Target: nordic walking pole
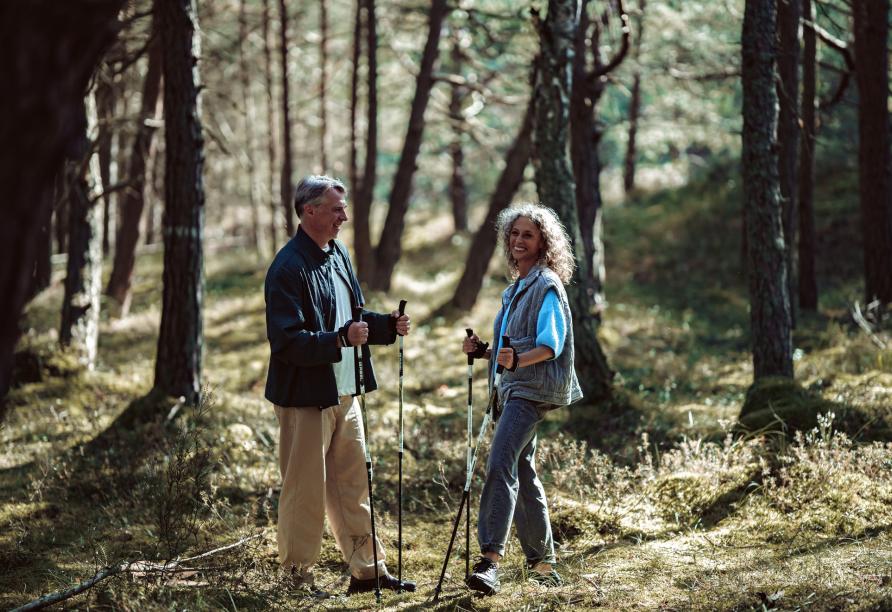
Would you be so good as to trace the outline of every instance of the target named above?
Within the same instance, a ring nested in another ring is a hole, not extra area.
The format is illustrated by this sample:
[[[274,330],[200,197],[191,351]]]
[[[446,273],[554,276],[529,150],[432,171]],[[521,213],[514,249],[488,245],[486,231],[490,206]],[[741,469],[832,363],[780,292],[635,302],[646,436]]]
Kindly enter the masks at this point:
[[[449,543],[439,579],[434,592],[433,601],[438,601],[453,546],[464,507],[469,499],[469,495],[471,476],[477,460],[477,454],[492,415],[503,370],[503,366],[497,365],[489,400],[478,435],[477,442],[472,454],[470,466],[467,473],[465,487],[454,523]],[[510,348],[510,338],[507,336],[503,336],[501,348]]]
[[[467,356],[468,372],[468,392],[467,415],[467,441],[466,464],[466,470],[470,470],[472,450],[473,407],[472,392],[473,370],[474,359],[470,354]],[[470,517],[471,513],[470,500],[470,485],[469,488],[469,495],[467,503],[466,516],[466,526],[465,571],[466,579],[470,574]],[[470,328],[466,328],[466,333],[470,339],[473,335],[473,330]],[[466,473],[466,477],[470,483],[470,477]]]
[[[399,443],[398,456],[399,462],[398,475],[398,587],[397,592],[402,592],[402,504],[403,498],[402,489],[403,471],[402,473],[404,446],[403,424],[404,354],[404,348],[403,346],[404,338],[401,334],[399,337]],[[401,300],[398,307],[399,317],[403,317],[405,310],[406,300]]]
[[[366,409],[363,364],[361,353],[361,346],[354,346],[354,358],[358,379],[363,417],[363,425],[365,441],[365,460],[367,472],[368,492],[371,523],[371,530],[375,579],[375,593],[376,601],[380,604],[381,596],[379,577],[376,532],[373,499],[372,477],[373,471],[371,457],[369,449],[370,439],[369,439]],[[356,306],[353,310],[353,322],[361,322],[363,306]]]

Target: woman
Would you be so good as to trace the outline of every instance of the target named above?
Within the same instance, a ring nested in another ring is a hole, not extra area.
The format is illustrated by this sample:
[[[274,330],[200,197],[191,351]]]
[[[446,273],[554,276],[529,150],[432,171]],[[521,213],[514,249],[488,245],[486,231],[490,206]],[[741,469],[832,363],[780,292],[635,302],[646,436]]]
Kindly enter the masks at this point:
[[[553,540],[544,490],[535,470],[536,430],[546,411],[578,401],[582,396],[574,368],[572,317],[564,286],[571,278],[575,265],[567,233],[554,211],[544,206],[525,204],[502,211],[497,222],[497,231],[502,240],[509,272],[514,281],[503,293],[501,307],[494,321],[495,346],[492,350],[475,335],[464,340],[463,351],[476,358],[496,359],[490,368],[491,381],[497,363],[505,367],[497,393],[501,409],[487,463],[486,479],[479,506],[478,539],[482,554],[466,581],[470,588],[488,595],[500,591],[498,569],[513,518],[532,579],[546,586],[559,586],[563,581],[554,568],[555,560]],[[502,335],[510,337],[510,347],[500,347]]]

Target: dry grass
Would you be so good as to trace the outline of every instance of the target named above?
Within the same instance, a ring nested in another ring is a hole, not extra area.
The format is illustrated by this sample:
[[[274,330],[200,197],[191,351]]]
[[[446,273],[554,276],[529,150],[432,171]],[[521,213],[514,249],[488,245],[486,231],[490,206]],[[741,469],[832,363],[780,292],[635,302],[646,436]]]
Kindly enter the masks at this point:
[[[818,317],[804,319],[797,331],[797,376],[803,391],[835,409],[836,419],[823,418],[815,431],[792,438],[730,435],[751,378],[746,335],[746,304],[732,261],[716,257],[716,249],[733,242],[736,229],[722,221],[714,203],[734,199],[732,186],[659,197],[607,213],[610,274],[603,340],[630,408],[625,414],[602,414],[586,405],[552,413],[541,426],[540,463],[550,500],[564,587],[546,591],[526,581],[521,553],[513,539],[504,564],[503,594],[486,600],[473,597],[463,588],[463,534],[455,551],[440,604],[430,603],[463,480],[465,361],[458,348],[465,326],[488,333],[501,282],[487,284],[475,309],[460,320],[435,319],[416,326],[406,343],[405,574],[419,580],[418,594],[385,594],[383,609],[541,610],[576,609],[885,609],[892,605],[892,446],[888,445],[892,386],[892,353],[874,347],[832,304]],[[194,458],[197,452],[175,442],[197,427],[210,454],[210,478],[200,491],[188,493],[201,479],[184,467],[177,495],[190,496],[194,527],[179,536],[186,555],[259,533],[260,541],[212,559],[189,579],[114,578],[69,602],[78,608],[149,609],[364,609],[374,607],[373,595],[317,602],[290,591],[276,568],[277,430],[273,411],[262,397],[267,355],[261,287],[265,267],[243,252],[229,251],[208,259],[205,378],[216,399],[205,418],[153,423],[107,437],[100,435],[131,402],[140,401],[165,416],[174,404],[149,394],[158,321],[159,257],[141,258],[132,315],[103,321],[99,368],[90,373],[77,370],[55,348],[55,328],[61,291],[58,281],[31,306],[21,350],[37,357],[30,381],[12,391],[0,458],[0,605],[13,606],[88,577],[99,567],[124,560],[164,558],[166,530],[158,510],[173,502],[159,491],[177,457]],[[410,237],[392,295],[366,295],[371,308],[389,311],[403,297],[417,323],[446,299],[468,241],[443,238],[443,219],[425,213]],[[376,465],[377,514],[395,571],[396,501],[397,354],[393,347],[374,352],[381,390],[369,396],[368,416]],[[341,594],[349,577],[331,538],[326,537],[317,575],[321,587]],[[481,364],[474,394],[476,407],[486,402]],[[835,295],[847,294],[834,279]]]

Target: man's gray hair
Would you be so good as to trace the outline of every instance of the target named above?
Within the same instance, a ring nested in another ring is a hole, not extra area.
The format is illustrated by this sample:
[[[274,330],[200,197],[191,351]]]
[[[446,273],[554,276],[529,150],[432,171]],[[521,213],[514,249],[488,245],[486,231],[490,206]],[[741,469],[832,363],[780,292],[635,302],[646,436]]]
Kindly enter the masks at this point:
[[[294,207],[298,217],[301,217],[306,206],[317,206],[322,203],[324,195],[329,189],[333,189],[340,194],[346,194],[347,190],[343,183],[339,180],[328,176],[320,175],[312,175],[304,178],[299,182],[295,190],[294,199]]]

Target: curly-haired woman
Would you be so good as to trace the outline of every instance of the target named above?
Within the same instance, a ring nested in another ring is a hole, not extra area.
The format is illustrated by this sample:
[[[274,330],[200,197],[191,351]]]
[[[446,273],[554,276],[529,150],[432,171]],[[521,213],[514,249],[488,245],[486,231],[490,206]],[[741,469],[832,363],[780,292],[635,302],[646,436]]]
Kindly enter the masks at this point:
[[[497,225],[509,271],[514,281],[502,294],[502,305],[494,320],[494,348],[490,349],[475,335],[463,341],[463,351],[473,357],[491,359],[490,381],[497,363],[505,367],[497,393],[501,409],[487,463],[486,478],[479,505],[478,540],[482,554],[466,582],[471,589],[490,595],[500,591],[498,568],[513,519],[532,580],[547,586],[559,586],[563,581],[554,568],[556,560],[545,492],[535,470],[536,430],[546,411],[580,400],[582,395],[574,368],[572,317],[564,286],[571,278],[575,264],[566,231],[552,208],[532,204],[524,204],[507,209],[500,214]],[[510,347],[501,347],[501,336],[510,337]]]

